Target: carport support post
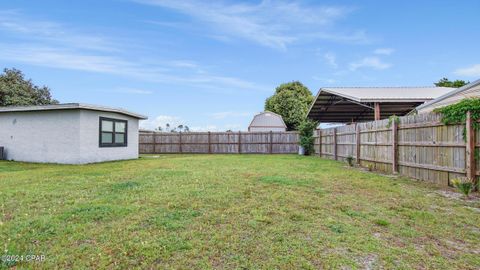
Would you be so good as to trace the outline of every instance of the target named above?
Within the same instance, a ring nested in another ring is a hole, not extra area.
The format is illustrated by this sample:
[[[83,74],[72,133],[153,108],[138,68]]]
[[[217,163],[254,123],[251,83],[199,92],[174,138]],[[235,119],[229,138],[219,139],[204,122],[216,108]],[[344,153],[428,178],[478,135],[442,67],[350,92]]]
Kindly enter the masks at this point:
[[[466,117],[466,131],[465,129],[466,137],[466,174],[467,178],[477,185],[475,159],[475,131],[473,125],[473,123],[470,110],[469,112],[468,110]]]
[[[391,138],[392,142],[392,173],[397,174],[398,172],[398,126],[397,121],[396,123],[395,118],[392,122],[392,131],[391,129],[392,134]]]
[[[356,162],[359,166],[360,165],[361,149],[361,140],[360,131],[360,127],[357,123],[356,126]]]
[[[375,119],[374,119],[375,121],[380,120],[381,117],[379,116],[381,115],[380,112],[381,114],[380,109],[380,103],[376,102],[374,104],[374,115]]]
[[[337,128],[334,128],[333,131],[333,155],[335,160],[337,160],[338,159],[337,154]]]

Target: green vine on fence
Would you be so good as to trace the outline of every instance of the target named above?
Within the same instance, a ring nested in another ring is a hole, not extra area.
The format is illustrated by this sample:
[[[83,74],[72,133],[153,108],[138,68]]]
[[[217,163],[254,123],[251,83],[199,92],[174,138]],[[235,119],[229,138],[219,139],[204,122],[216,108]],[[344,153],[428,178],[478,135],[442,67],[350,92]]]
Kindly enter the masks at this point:
[[[470,111],[471,115],[472,123],[472,128],[476,130],[480,130],[480,123],[477,122],[480,120],[480,98],[467,98],[457,103],[447,106],[435,109],[434,112],[441,113],[442,117],[441,121],[446,125],[451,124],[466,123],[467,112]],[[463,138],[466,142],[466,128],[464,128],[463,133]]]
[[[400,118],[396,115],[392,115],[388,118],[388,122],[386,126],[388,128],[390,128],[394,121],[397,124],[401,123],[400,122]]]

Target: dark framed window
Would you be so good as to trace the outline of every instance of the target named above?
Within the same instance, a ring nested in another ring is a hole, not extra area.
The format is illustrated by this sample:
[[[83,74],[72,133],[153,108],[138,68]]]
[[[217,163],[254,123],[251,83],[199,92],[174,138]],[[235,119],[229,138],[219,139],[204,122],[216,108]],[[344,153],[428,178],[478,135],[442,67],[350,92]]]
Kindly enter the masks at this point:
[[[110,118],[100,117],[99,122],[99,147],[127,147],[127,139],[128,129],[127,124],[129,123],[125,120],[115,119]]]

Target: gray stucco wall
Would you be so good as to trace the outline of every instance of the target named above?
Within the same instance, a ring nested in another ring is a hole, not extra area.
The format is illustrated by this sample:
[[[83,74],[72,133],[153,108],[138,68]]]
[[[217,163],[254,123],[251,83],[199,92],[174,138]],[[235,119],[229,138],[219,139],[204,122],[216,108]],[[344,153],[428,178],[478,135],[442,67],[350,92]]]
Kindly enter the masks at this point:
[[[58,110],[54,111],[12,112],[0,113],[0,145],[5,147],[6,156],[7,160],[71,164],[81,164],[105,161],[138,158],[138,119],[120,114],[86,110]],[[99,148],[99,116],[128,120],[128,147]]]
[[[139,123],[138,119],[120,114],[94,111],[82,110],[80,114],[80,131],[81,129],[80,137],[80,163],[88,163],[105,161],[129,159],[134,159],[138,158],[139,148],[138,138],[139,134],[138,129]],[[99,117],[104,117],[124,120],[128,120],[127,129],[128,134],[127,139],[127,147],[99,147]]]

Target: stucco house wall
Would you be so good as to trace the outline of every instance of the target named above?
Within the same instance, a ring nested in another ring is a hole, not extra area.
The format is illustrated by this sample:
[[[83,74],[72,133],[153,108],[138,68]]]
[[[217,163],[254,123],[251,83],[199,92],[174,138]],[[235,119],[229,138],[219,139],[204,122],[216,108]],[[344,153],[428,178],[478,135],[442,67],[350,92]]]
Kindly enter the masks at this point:
[[[79,132],[80,115],[80,111],[65,111],[60,113],[59,111],[46,111],[44,112],[9,112],[0,114],[0,145],[5,147],[5,157],[9,160],[32,162],[71,163],[78,163],[80,154],[79,155],[80,130]]]
[[[139,131],[139,123],[138,119],[128,116],[115,113],[102,112],[82,110],[80,113],[80,144],[79,142],[80,163],[86,163],[108,161],[115,160],[134,159],[138,158],[139,152],[139,145],[138,141]],[[127,147],[99,147],[99,121],[100,117],[113,118],[127,121]]]
[[[11,111],[7,108],[0,110],[0,146],[5,146],[5,159],[10,160],[32,162],[72,164],[82,164],[106,161],[130,159],[138,159],[138,136],[139,120],[141,116],[130,115],[109,111],[95,110],[78,108],[28,111]],[[115,147],[100,147],[100,117],[112,118],[127,121],[127,146]]]

